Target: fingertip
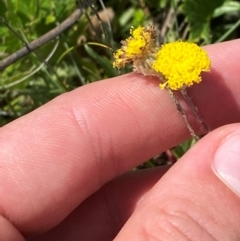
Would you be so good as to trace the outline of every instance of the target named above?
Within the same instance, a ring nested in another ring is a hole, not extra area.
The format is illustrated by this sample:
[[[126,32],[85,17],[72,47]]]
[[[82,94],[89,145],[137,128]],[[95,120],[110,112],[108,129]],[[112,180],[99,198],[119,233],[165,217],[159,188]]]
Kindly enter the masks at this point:
[[[212,240],[212,236],[217,240],[231,240],[240,235],[238,225],[240,221],[240,200],[238,194],[235,193],[239,186],[239,180],[237,183],[237,188],[231,187],[236,184],[236,179],[239,179],[239,165],[229,163],[230,167],[228,165],[229,158],[221,159],[220,172],[224,172],[230,168],[234,171],[234,178],[228,173],[224,173],[224,177],[220,178],[213,169],[214,158],[219,149],[228,135],[232,136],[235,131],[239,132],[240,124],[234,124],[217,129],[202,139],[173,166],[161,179],[144,198],[141,204],[123,228],[116,240],[123,240],[129,238],[130,233],[137,240],[143,240],[144,234],[146,235],[145,239],[152,237],[163,237],[167,240],[182,240],[187,239],[192,240],[193,237],[198,240]],[[237,157],[235,147],[240,145],[238,144],[228,146],[233,153],[235,162]],[[227,177],[227,181],[219,180]],[[234,137],[239,138],[239,134]],[[235,180],[232,184],[233,179]]]

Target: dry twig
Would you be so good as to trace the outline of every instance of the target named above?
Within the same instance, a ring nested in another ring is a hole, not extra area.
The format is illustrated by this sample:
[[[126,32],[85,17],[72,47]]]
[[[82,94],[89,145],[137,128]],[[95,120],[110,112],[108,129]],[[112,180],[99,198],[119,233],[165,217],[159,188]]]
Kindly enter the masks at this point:
[[[54,39],[57,37],[67,29],[73,25],[81,16],[82,14],[82,10],[80,9],[76,9],[70,16],[55,28],[51,30],[39,38],[35,40],[28,44],[25,44],[25,47],[8,56],[2,60],[0,62],[0,70],[2,70],[14,63],[18,60],[24,57],[35,50]],[[4,23],[6,25],[4,18],[0,18],[0,21]]]

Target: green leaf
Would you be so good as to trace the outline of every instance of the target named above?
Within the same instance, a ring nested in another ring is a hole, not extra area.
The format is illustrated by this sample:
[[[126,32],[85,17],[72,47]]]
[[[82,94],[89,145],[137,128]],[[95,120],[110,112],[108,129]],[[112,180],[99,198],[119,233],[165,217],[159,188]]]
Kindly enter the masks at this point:
[[[172,152],[174,156],[178,159],[182,157],[196,142],[194,139],[189,139],[178,146],[172,149]]]
[[[2,1],[0,1],[0,16],[6,17],[5,16],[7,9],[5,3]]]
[[[112,66],[112,64],[110,60],[99,55],[92,49],[89,45],[85,44],[84,47],[86,51],[89,55],[90,56],[102,67],[105,73],[108,77],[112,77],[115,76],[115,72]]]
[[[45,23],[46,25],[52,23],[56,21],[56,17],[53,15],[48,15],[45,20]]]
[[[71,47],[69,48],[61,54],[61,55],[57,60],[56,62],[57,64],[60,63],[60,62],[68,53],[74,49],[74,47]]]
[[[226,1],[224,4],[216,9],[215,10],[213,16],[214,17],[218,17],[225,14],[233,12],[239,12],[240,10],[240,2],[234,1]]]
[[[136,9],[134,12],[133,16],[133,20],[132,22],[133,26],[136,26],[143,25],[145,20],[145,16],[146,16],[143,10],[141,9]]]
[[[181,5],[181,10],[185,15],[187,20],[191,27],[191,29],[190,40],[195,41],[200,40],[198,39],[202,38],[206,40],[206,32],[208,32],[210,27],[210,21],[212,18],[215,10],[222,5],[226,1],[224,0],[184,0],[182,6]]]
[[[119,19],[119,22],[121,26],[123,26],[127,24],[132,17],[134,13],[134,8],[130,8],[126,10]]]

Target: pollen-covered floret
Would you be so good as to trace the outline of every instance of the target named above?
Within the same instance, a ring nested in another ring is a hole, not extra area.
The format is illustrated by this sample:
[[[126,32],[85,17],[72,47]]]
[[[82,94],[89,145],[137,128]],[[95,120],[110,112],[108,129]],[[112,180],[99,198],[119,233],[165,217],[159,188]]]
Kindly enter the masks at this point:
[[[163,76],[165,82],[159,85],[162,89],[168,86],[171,90],[176,90],[193,85],[195,83],[199,83],[202,79],[200,75],[202,71],[209,71],[211,62],[205,50],[204,50],[197,45],[193,43],[178,41],[176,42],[168,43],[163,45],[158,51],[156,55],[156,60],[152,64],[152,69]]]
[[[145,58],[147,54],[153,51],[155,42],[156,34],[155,30],[154,30],[153,26],[141,27],[140,25],[137,29],[131,28],[130,31],[131,36],[126,39],[127,40],[121,41],[122,45],[121,49],[117,50],[115,54],[114,55],[114,59],[113,66],[119,68],[124,66],[128,63],[130,62],[134,62],[136,60]]]

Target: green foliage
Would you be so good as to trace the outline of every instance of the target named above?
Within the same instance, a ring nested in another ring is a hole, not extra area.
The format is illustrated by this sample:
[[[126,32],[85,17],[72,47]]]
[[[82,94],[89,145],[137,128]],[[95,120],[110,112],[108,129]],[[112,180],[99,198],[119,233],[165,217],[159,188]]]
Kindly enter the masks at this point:
[[[213,17],[219,17],[223,15],[239,13],[240,11],[240,2],[238,1],[225,1],[223,5],[219,7],[214,10]]]
[[[209,43],[210,25],[210,20],[212,19],[215,9],[221,6],[224,2],[224,0],[214,0],[208,1],[210,0],[185,0],[183,1],[182,10],[183,14],[186,16],[186,20],[190,23],[191,27],[191,28],[190,40],[194,41],[198,41],[202,37],[205,41]]]
[[[198,42],[202,39],[206,45],[217,41],[215,35],[221,36],[229,30],[231,31],[224,37],[226,38],[234,31],[233,27],[235,22],[233,18],[230,25],[226,26],[223,21],[222,27],[221,31],[217,26],[213,26],[212,24],[215,18],[218,18],[222,16],[226,17],[226,16],[230,17],[232,13],[235,14],[235,20],[239,19],[240,3],[235,1],[227,0],[184,0],[181,9],[182,12],[185,16],[186,20],[190,25],[190,29],[189,40],[191,41]],[[218,19],[219,23],[221,22],[221,19]]]
[[[184,142],[178,146],[172,149],[172,152],[174,156],[178,159],[182,157],[196,142],[194,139],[189,139],[191,140],[188,140]]]
[[[99,56],[94,49],[85,47],[84,42],[90,40],[103,41],[96,38],[89,28],[89,24],[86,15],[83,15],[74,26],[63,33],[60,38],[52,41],[41,47],[33,53],[11,65],[1,72],[0,87],[0,126],[42,105],[58,95],[82,85],[91,82],[116,75],[116,71],[112,67],[109,49],[101,49],[103,57]],[[48,0],[37,0],[22,1],[10,0],[0,4],[0,16],[4,21],[2,25],[0,22],[0,60],[22,48],[25,44],[24,42],[28,43],[38,38],[52,29],[67,18],[76,8],[75,2],[71,0],[67,0],[55,2]],[[98,50],[101,48],[93,46]],[[85,39],[81,42],[80,43],[80,39]],[[5,22],[9,27],[4,24]]]

